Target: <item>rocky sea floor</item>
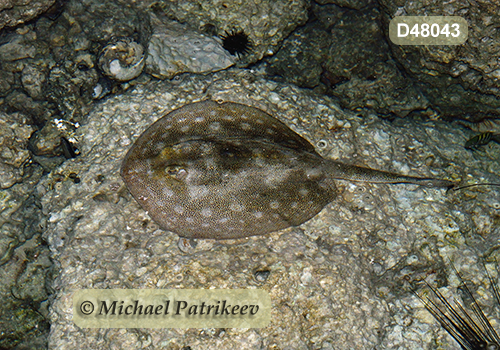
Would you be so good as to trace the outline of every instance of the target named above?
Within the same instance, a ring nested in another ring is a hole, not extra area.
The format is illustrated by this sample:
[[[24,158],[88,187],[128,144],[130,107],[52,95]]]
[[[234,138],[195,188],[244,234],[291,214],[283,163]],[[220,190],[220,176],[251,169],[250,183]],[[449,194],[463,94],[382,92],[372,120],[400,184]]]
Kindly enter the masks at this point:
[[[231,101],[259,108],[280,120],[311,143],[321,156],[349,164],[414,176],[438,178],[466,184],[500,183],[500,145],[493,142],[473,150],[463,148],[466,141],[481,131],[497,132],[497,72],[489,57],[498,57],[499,45],[489,45],[496,22],[497,4],[487,4],[481,11],[467,3],[424,5],[417,1],[400,8],[360,0],[318,1],[228,1],[222,5],[193,1],[123,3],[119,1],[32,1],[32,7],[15,4],[12,11],[0,8],[0,120],[0,296],[0,349],[117,349],[460,349],[411,290],[430,296],[425,280],[450,299],[466,300],[450,264],[458,269],[497,331],[500,306],[494,298],[483,263],[498,282],[500,187],[485,186],[465,188],[457,191],[406,184],[385,185],[337,180],[338,196],[317,215],[298,227],[244,239],[180,241],[176,234],[160,229],[131,195],[119,173],[126,152],[148,126],[172,110],[200,100]],[[259,288],[270,293],[272,304],[271,322],[266,328],[157,328],[79,328],[73,321],[73,296],[76,290],[87,289],[160,289]],[[384,40],[384,24],[390,16],[426,11],[464,15],[471,26],[469,42],[462,47],[396,48]],[[223,41],[230,35],[245,35],[247,42],[236,52]],[[418,71],[406,65],[416,57],[425,65]],[[479,58],[470,52],[488,52]]]
[[[131,144],[149,124],[171,110],[191,102],[207,99],[239,102],[260,108],[279,118],[312,143],[323,156],[354,164],[408,174],[460,180],[467,173],[467,183],[498,181],[496,164],[490,160],[498,156],[498,148],[487,148],[482,152],[470,152],[461,146],[468,135],[458,128],[444,122],[384,121],[377,118],[362,118],[339,109],[330,99],[316,96],[290,85],[274,83],[248,70],[233,69],[205,76],[185,75],[180,82],[153,82],[97,104],[77,132],[81,155],[64,163],[41,181],[37,188],[48,223],[44,234],[57,267],[57,276],[52,284],[55,293],[50,315],[51,325],[50,348],[148,347],[153,348],[230,348],[236,346],[247,348],[387,348],[422,349],[433,343],[447,349],[452,342],[409,290],[407,281],[418,281],[440,269],[446,272],[447,259],[452,259],[459,270],[480,288],[486,281],[477,257],[498,239],[495,224],[500,201],[499,193],[495,189],[482,187],[447,193],[445,189],[431,189],[410,185],[355,184],[339,181],[340,195],[317,216],[301,226],[264,236],[225,241],[203,240],[194,248],[181,252],[176,234],[160,230],[129,194],[119,175],[121,161]],[[262,288],[270,292],[273,305],[271,324],[263,329],[79,329],[72,321],[72,295],[76,289],[90,288],[244,288]],[[76,183],[67,177],[74,172],[81,181]],[[269,273],[265,279],[257,278],[263,270]],[[497,255],[491,249],[487,260]]]

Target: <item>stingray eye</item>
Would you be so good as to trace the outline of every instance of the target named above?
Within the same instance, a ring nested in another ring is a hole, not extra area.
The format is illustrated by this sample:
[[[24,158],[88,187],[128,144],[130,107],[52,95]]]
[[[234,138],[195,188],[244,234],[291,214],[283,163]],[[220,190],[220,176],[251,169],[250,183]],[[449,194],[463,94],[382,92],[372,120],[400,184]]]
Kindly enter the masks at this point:
[[[165,168],[165,172],[169,177],[174,178],[180,181],[184,180],[187,176],[188,174],[187,170],[183,167],[179,165],[170,165]]]

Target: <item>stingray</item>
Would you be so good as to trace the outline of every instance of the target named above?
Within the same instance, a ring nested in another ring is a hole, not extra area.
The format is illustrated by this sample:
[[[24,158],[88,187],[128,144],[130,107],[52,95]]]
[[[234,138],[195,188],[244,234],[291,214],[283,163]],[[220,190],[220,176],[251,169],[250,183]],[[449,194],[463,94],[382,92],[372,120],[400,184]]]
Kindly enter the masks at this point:
[[[432,187],[452,188],[456,183],[446,180],[406,176],[358,166],[348,165],[321,157],[310,143],[281,122],[260,109],[232,102],[220,103],[208,100],[186,105],[169,113],[154,123],[141,135],[128,152],[121,167],[121,174],[132,195],[162,229],[169,230],[185,238],[231,239],[265,234],[292,226],[297,226],[312,218],[337,196],[336,179],[377,183],[406,183]]]

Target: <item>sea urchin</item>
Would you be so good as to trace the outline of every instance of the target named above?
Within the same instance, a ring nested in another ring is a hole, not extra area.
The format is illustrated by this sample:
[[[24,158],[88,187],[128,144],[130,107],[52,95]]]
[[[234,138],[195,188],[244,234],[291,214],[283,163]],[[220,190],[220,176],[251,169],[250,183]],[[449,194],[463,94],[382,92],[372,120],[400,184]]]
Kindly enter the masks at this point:
[[[460,345],[463,350],[496,350],[500,348],[500,338],[486,316],[469,288],[452,263],[451,266],[459,279],[461,284],[461,288],[470,302],[469,308],[472,312],[468,312],[466,307],[456,301],[454,305],[450,302],[436,289],[426,282],[427,285],[437,299],[436,302],[429,298],[425,298],[414,291],[414,294],[420,299],[427,309],[441,325]],[[500,295],[498,287],[489,273],[485,265],[484,267],[496,300],[500,304]]]
[[[244,31],[231,31],[230,33],[226,31],[221,37],[223,44],[223,48],[228,51],[232,55],[237,55],[239,59],[243,55],[249,53],[252,47],[252,44],[247,34],[244,33]]]

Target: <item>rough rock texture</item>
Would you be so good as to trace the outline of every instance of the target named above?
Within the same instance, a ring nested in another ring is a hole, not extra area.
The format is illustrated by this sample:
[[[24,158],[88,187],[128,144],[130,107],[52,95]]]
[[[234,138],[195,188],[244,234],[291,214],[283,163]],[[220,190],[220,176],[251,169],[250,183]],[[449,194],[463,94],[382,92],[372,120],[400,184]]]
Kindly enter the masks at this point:
[[[96,93],[96,88],[103,89],[103,85],[111,85],[107,94],[114,88],[113,83],[103,77],[96,63],[102,50],[109,42],[119,38],[129,38],[147,46],[150,34],[149,23],[149,16],[130,5],[115,1],[106,1],[87,0],[83,1],[68,1],[61,5],[59,16],[51,18],[45,16],[32,23],[22,26],[14,32],[4,32],[0,39],[0,95],[5,96],[9,107],[32,117],[35,124],[40,125],[50,121],[54,115],[75,120],[84,117],[86,108],[93,99],[103,97],[107,93]],[[28,101],[24,98],[16,99],[20,94],[28,95]]]
[[[171,110],[187,103],[207,98],[248,104],[267,111],[289,125],[314,144],[322,155],[366,166],[414,175],[439,177],[457,180],[464,176],[467,182],[499,182],[499,163],[489,161],[499,156],[500,147],[491,148],[482,153],[470,153],[461,144],[471,135],[459,127],[438,122],[417,123],[411,120],[388,122],[374,117],[363,119],[343,112],[328,98],[311,96],[307,91],[269,81],[247,71],[233,69],[205,76],[183,75],[180,80],[150,83],[94,106],[80,130],[82,156],[66,161],[36,187],[49,222],[45,235],[59,272],[51,287],[56,291],[51,311],[50,349],[97,348],[177,348],[220,349],[238,348],[421,349],[449,339],[413,296],[401,287],[408,281],[421,279],[434,269],[442,271],[444,257],[454,257],[460,270],[476,271],[475,259],[497,241],[500,231],[495,223],[500,205],[500,194],[495,188],[481,187],[446,194],[444,190],[422,188],[411,185],[385,185],[355,184],[339,181],[341,195],[314,218],[299,227],[260,237],[226,241],[201,241],[192,249],[178,249],[178,236],[160,230],[129,194],[119,176],[121,162],[127,150],[147,126]],[[272,321],[268,327],[260,329],[80,329],[72,322],[72,294],[78,288],[243,288],[256,287],[269,291],[273,305]],[[82,182],[65,180],[53,185],[55,177],[75,172]],[[480,285],[485,280],[478,273],[472,280]],[[440,280],[447,285],[445,275]]]
[[[320,21],[313,24],[309,24],[296,30],[285,39],[279,51],[274,55],[264,60],[270,64],[267,68],[268,74],[276,79],[287,81],[301,87],[314,88],[320,84],[321,75],[324,69],[323,64],[328,58],[328,49],[331,43],[331,37]]]
[[[476,121],[489,117],[500,117],[500,67],[498,59],[500,55],[500,33],[497,29],[500,25],[500,1],[483,1],[471,2],[464,0],[445,2],[435,0],[427,1],[391,1],[381,0],[386,25],[395,16],[413,15],[428,16],[434,15],[461,16],[467,20],[469,29],[467,41],[463,45],[455,46],[403,46],[391,45],[392,51],[395,58],[414,79],[429,101],[438,109],[442,116],[460,118]]]
[[[0,277],[2,281],[0,288],[0,295],[2,302],[0,309],[0,348],[5,349],[11,349],[16,346],[20,349],[46,349],[49,331],[48,310],[48,296],[50,292],[46,289],[51,278],[50,271],[52,264],[48,247],[44,244],[39,227],[40,211],[33,199],[27,195],[35,185],[37,181],[25,182],[24,187],[19,187],[10,192],[16,192],[17,198],[22,204],[17,212],[7,219],[16,221],[8,223],[1,219],[2,230],[0,234],[1,244],[10,232],[6,233],[6,229],[24,231],[20,236],[27,233],[33,236],[25,241],[16,241],[12,243],[7,261],[0,261]]]
[[[385,115],[392,114],[403,117],[414,111],[426,110],[428,101],[399,70],[392,58],[379,23],[379,11],[373,7],[362,12],[343,8],[333,5],[315,6],[312,11],[316,19],[305,26],[294,31],[284,42],[277,54],[267,60],[270,64],[267,70],[270,74],[279,76],[286,81],[305,87],[315,87],[323,83],[326,89],[322,88],[317,91],[333,95],[338,99],[343,107],[353,110],[369,108]]]
[[[70,1],[67,5],[66,11],[68,15],[75,19],[88,40],[92,42],[104,45],[114,37],[131,37],[136,39],[141,43],[146,44],[149,38],[150,32],[148,16],[129,3],[117,0],[101,1],[87,0],[81,1]]]
[[[305,23],[308,15],[308,2],[304,0],[289,0],[279,1],[269,0],[235,1],[221,2],[217,0],[206,1],[202,0],[169,0],[160,4],[164,13],[168,16],[182,23],[186,23],[203,31],[213,32],[217,35],[223,35],[227,32],[242,31],[248,36],[252,44],[252,50],[239,61],[239,65],[244,66],[257,61],[267,55],[271,55],[276,52],[280,44],[296,27]]]
[[[48,9],[54,4],[55,0],[0,0],[0,30],[4,27],[12,27],[30,20],[41,14]]]
[[[201,73],[209,73],[227,68],[235,63],[236,58],[228,53],[221,45],[220,40],[202,34],[176,22],[165,18],[152,15],[152,25],[154,31],[148,45],[147,72],[158,78],[164,79],[171,78],[176,75],[184,72]]]
[[[28,139],[33,131],[32,127],[27,124],[27,117],[18,113],[0,113],[0,281],[0,298],[2,302],[0,306],[0,348],[12,348],[20,343],[32,348],[36,344],[45,347],[48,328],[46,306],[41,306],[48,296],[46,288],[47,270],[51,266],[48,247],[43,244],[41,237],[43,218],[39,201],[33,194],[33,190],[42,175],[42,168],[30,163],[31,158],[28,149]]]
[[[14,61],[26,58],[34,58],[38,51],[33,42],[36,38],[36,34],[27,30],[26,32],[22,33],[11,33],[3,37],[3,42],[0,46],[0,61],[8,61],[6,62]]]
[[[96,87],[103,84],[100,72],[96,64],[105,46],[119,38],[130,39],[146,47],[151,33],[149,25],[149,17],[143,12],[136,9],[133,5],[118,1],[105,1],[85,0],[85,1],[69,1],[64,15],[65,19],[60,21],[59,25],[62,26],[60,33],[61,48],[55,52],[54,56],[60,58],[59,62],[64,62],[64,64],[59,64],[51,70],[49,78],[50,86],[50,98],[58,103],[59,107],[67,117],[80,118],[86,113],[85,107],[93,98],[100,97],[95,91]],[[54,24],[49,32],[53,33],[56,28]]]
[[[32,126],[28,125],[28,118],[18,113],[8,114],[0,113],[0,189],[6,189],[21,181],[24,174],[24,168],[30,159],[30,155],[27,148],[29,139],[34,130]]]
[[[354,9],[359,10],[373,3],[372,2],[371,0],[315,0],[315,2],[322,5],[329,4],[334,4],[342,7],[346,7]]]

